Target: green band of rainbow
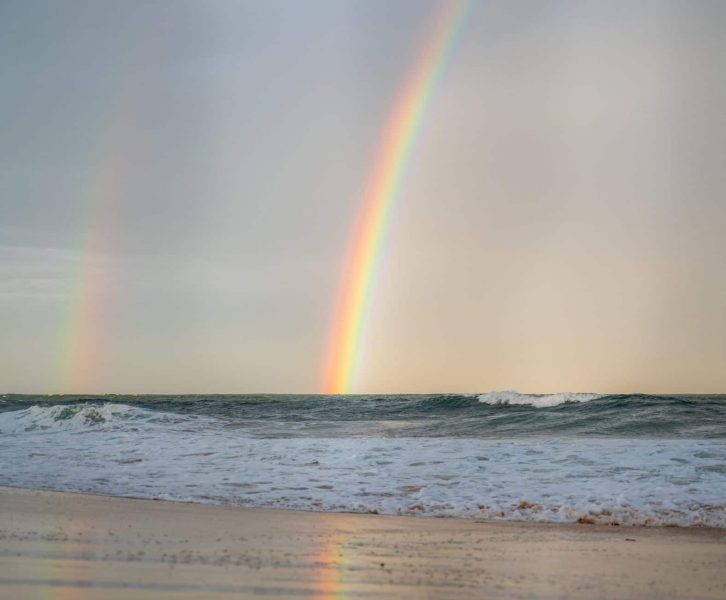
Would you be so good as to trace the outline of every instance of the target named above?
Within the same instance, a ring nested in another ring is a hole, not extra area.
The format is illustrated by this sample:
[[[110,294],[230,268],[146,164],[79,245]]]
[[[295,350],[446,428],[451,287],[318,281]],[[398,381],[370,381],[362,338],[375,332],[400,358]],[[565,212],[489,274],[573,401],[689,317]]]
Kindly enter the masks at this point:
[[[441,12],[435,19],[432,33],[428,36],[422,53],[397,99],[386,125],[363,200],[360,218],[357,222],[350,254],[345,267],[339,300],[334,320],[324,382],[324,394],[350,393],[359,359],[362,339],[369,308],[374,276],[378,271],[389,222],[413,146],[416,139],[433,92],[440,77],[469,10],[471,0],[451,0],[444,3]]]

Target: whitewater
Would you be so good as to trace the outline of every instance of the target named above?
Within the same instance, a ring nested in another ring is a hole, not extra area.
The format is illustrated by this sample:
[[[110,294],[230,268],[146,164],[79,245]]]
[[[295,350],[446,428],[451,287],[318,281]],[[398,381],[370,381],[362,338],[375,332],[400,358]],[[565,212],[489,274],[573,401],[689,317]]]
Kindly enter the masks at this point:
[[[0,484],[121,496],[294,509],[533,521],[726,527],[726,396],[665,396],[491,392],[469,395],[383,396],[28,396],[0,396]]]

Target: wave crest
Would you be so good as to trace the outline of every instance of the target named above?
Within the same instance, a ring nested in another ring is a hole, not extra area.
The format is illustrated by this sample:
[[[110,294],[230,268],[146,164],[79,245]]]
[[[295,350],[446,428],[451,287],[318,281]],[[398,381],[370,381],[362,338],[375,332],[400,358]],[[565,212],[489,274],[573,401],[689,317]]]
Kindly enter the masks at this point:
[[[71,405],[63,404],[46,406],[34,405],[25,409],[0,413],[0,433],[5,434],[34,433],[61,431],[80,431],[92,428],[115,428],[131,423],[135,425],[183,420],[181,416],[155,412],[123,404],[109,403],[98,404],[84,403]]]
[[[579,403],[592,401],[604,397],[604,394],[577,392],[565,392],[549,394],[525,394],[512,391],[493,391],[478,395],[478,399],[480,403],[495,405],[527,405],[539,408],[551,407],[567,403]]]

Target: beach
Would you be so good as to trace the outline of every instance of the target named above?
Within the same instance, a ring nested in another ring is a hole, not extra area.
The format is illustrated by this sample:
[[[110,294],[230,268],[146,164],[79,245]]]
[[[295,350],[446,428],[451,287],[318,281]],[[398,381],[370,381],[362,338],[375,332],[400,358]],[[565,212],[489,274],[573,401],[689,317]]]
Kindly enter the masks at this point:
[[[273,510],[98,496],[2,487],[0,491],[0,597],[18,599],[47,597],[97,599],[134,598],[353,598],[357,597],[412,598],[726,598],[726,530],[710,528],[641,527],[477,521],[462,519]]]

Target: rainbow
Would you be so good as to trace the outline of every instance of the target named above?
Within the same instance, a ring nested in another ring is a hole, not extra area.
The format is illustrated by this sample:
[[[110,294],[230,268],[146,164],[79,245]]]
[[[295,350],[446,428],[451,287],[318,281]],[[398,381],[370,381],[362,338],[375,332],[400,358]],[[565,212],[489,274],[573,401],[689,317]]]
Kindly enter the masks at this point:
[[[344,269],[341,288],[334,316],[323,387],[324,394],[350,393],[359,359],[375,276],[378,271],[387,231],[414,143],[417,137],[437,82],[440,78],[469,9],[472,0],[446,0],[434,21],[432,31],[427,37],[423,52],[412,70],[393,107],[383,133],[362,202],[360,215],[352,238],[353,242]]]
[[[314,596],[317,600],[339,600],[346,597],[345,566],[349,561],[341,538],[342,533],[333,529],[332,533],[326,535],[323,539],[321,547],[317,553],[315,561]]]
[[[112,262],[110,258],[119,209],[125,190],[125,182],[131,157],[138,152],[137,100],[133,97],[131,83],[127,78],[120,85],[124,88],[120,98],[116,98],[100,111],[99,128],[102,132],[97,139],[90,168],[92,175],[88,188],[79,200],[79,229],[81,233],[75,252],[77,256],[68,275],[69,293],[62,307],[58,337],[58,384],[60,393],[87,393],[96,391],[101,384],[99,378],[100,366],[105,360],[107,324],[111,309],[115,275]]]
[[[62,393],[90,393],[96,384],[104,314],[108,309],[109,276],[108,267],[101,255],[107,245],[110,234],[106,213],[111,208],[109,200],[115,196],[110,194],[96,206],[88,209],[91,216],[86,227],[87,233],[79,251],[79,256],[70,275],[71,291],[64,312],[61,324],[60,347],[60,385]]]

